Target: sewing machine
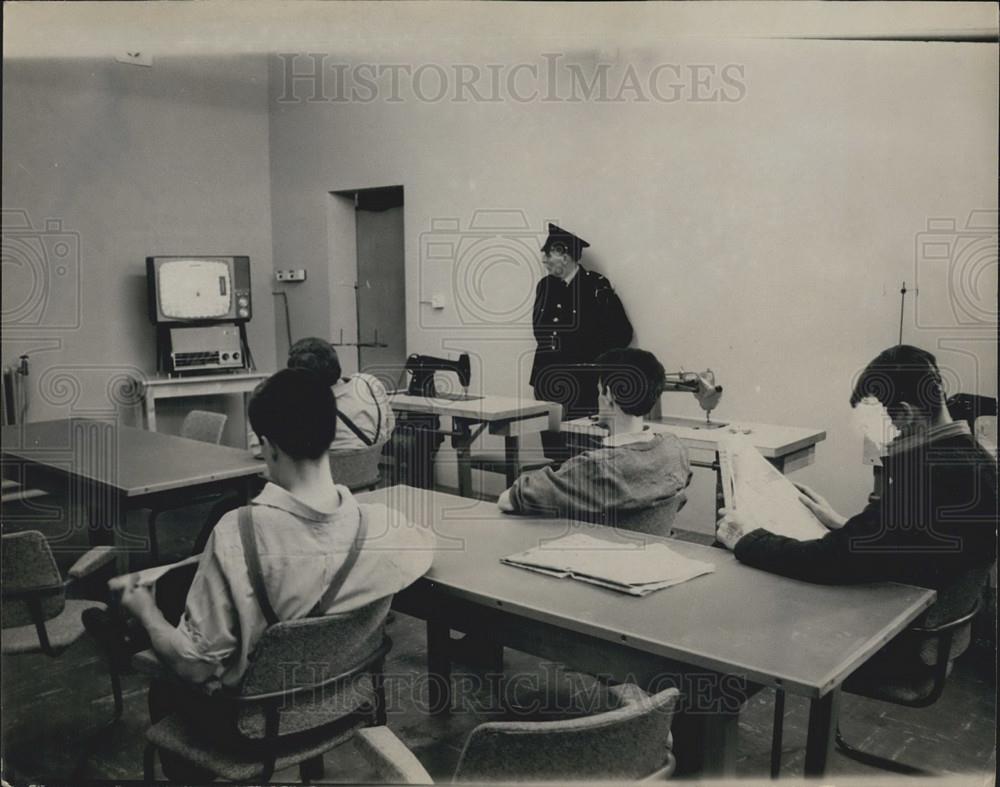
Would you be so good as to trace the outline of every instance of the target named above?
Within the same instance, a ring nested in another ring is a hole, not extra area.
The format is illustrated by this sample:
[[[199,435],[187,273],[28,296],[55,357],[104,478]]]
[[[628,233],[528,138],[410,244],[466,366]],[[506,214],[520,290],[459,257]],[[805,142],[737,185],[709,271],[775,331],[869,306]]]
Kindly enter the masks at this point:
[[[660,415],[655,419],[659,422],[691,427],[697,429],[716,429],[728,425],[724,423],[711,421],[711,411],[717,407],[721,399],[723,388],[716,383],[714,374],[710,368],[702,372],[686,372],[666,373],[665,378],[664,392],[686,391],[693,394],[706,414],[704,423],[695,419],[682,417]]]
[[[409,395],[460,401],[467,401],[482,398],[464,393],[439,392],[436,388],[434,373],[438,371],[452,372],[456,374],[463,389],[467,390],[471,380],[470,356],[463,352],[457,361],[424,355],[414,354],[408,357],[405,368],[411,375],[407,392]]]

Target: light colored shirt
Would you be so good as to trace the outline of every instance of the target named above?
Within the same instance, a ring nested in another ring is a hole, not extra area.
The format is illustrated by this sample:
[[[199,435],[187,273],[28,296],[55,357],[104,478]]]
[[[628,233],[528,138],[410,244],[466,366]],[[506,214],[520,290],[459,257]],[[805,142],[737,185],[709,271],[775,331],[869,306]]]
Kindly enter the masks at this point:
[[[359,504],[344,485],[335,487],[340,500],[330,500],[331,514],[317,511],[272,482],[254,499],[253,522],[267,595],[278,618],[283,621],[307,617],[322,597],[358,534],[362,514],[366,520],[366,535],[356,562],[341,589],[322,614],[351,611],[404,589],[427,571],[432,563],[434,538],[430,529],[410,523],[403,515],[382,505]],[[238,526],[238,511],[230,511],[219,521],[208,541],[187,597],[185,613],[177,627],[189,642],[183,657],[196,662],[210,662],[218,665],[212,682],[228,686],[237,684],[247,668],[249,656],[268,626],[254,593],[245,561]]]
[[[333,387],[338,411],[353,422],[368,438],[374,440],[377,445],[382,445],[389,439],[395,424],[395,419],[385,388],[377,378],[367,373],[359,373],[337,382]],[[331,446],[331,451],[348,451],[367,447],[365,443],[338,418],[335,438]]]

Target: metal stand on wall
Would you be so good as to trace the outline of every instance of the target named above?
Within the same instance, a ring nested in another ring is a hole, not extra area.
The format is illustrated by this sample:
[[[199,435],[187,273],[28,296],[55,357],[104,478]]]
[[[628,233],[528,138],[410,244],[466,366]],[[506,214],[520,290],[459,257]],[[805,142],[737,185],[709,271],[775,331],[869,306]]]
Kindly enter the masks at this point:
[[[361,358],[361,349],[366,347],[375,348],[385,348],[389,345],[380,341],[378,335],[378,329],[373,329],[374,339],[370,342],[345,342],[343,329],[340,328],[339,341],[330,343],[335,347],[349,346],[357,348],[357,367],[359,372],[362,371]]]

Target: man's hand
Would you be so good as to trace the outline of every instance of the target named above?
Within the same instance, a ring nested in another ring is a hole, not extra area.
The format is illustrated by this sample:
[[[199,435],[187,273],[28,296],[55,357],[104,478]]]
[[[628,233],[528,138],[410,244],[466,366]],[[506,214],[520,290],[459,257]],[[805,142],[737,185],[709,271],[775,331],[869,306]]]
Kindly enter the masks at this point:
[[[510,499],[510,489],[505,489],[498,498],[497,504],[500,510],[505,513],[513,513],[515,510]]]
[[[824,526],[831,530],[837,530],[844,526],[848,519],[834,510],[827,500],[806,485],[799,483],[795,483],[796,488],[800,491],[799,499],[814,515]]]
[[[120,605],[140,621],[149,634],[152,649],[160,661],[176,675],[185,680],[198,684],[205,682],[219,671],[219,663],[200,656],[189,638],[166,620],[156,604],[153,585],[138,584],[134,580],[122,590]]]
[[[134,582],[122,590],[120,605],[141,622],[148,620],[151,612],[158,612],[156,604],[153,586],[140,584]]]
[[[718,523],[716,535],[717,539],[729,549],[734,550],[737,543],[748,533],[757,528],[745,515],[735,509],[719,508],[720,519]]]

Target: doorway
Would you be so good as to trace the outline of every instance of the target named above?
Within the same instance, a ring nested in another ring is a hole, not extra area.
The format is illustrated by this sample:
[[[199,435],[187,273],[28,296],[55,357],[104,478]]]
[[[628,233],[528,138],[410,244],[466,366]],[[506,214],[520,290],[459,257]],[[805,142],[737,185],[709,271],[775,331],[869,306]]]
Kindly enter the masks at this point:
[[[332,192],[329,241],[331,272],[331,326],[333,343],[338,346],[344,374],[363,371],[377,376],[389,391],[397,386],[405,367],[406,351],[403,186],[391,186]]]

